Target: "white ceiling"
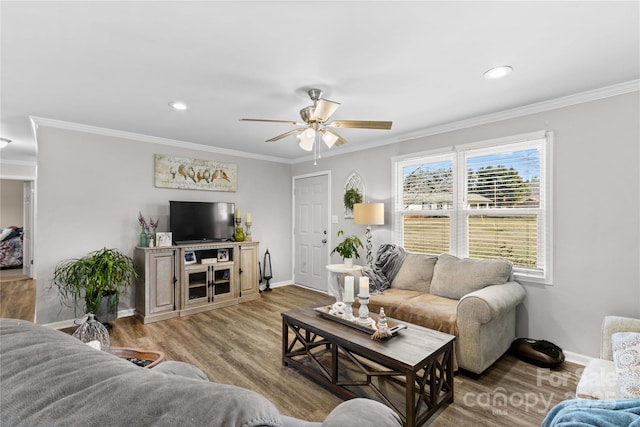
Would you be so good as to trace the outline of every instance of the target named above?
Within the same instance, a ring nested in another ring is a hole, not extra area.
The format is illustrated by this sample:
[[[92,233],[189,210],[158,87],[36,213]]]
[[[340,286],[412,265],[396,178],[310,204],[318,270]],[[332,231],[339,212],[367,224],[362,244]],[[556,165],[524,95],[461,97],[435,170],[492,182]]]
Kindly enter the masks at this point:
[[[273,157],[283,161],[298,161],[310,155],[299,148],[295,136],[267,144],[267,139],[292,129],[292,125],[240,122],[242,117],[290,120],[299,120],[299,110],[311,103],[305,91],[313,86],[323,89],[325,98],[342,103],[332,120],[393,120],[393,130],[338,130],[350,143],[333,149],[330,154],[413,138],[439,126],[624,83],[636,83],[640,76],[640,2],[535,2],[417,2],[348,2],[198,1],[60,2],[2,1],[0,5],[1,31],[1,136],[15,141],[2,150],[2,160],[34,161],[36,154],[30,116],[151,136]],[[483,73],[491,67],[508,64],[515,70],[507,78],[495,81],[484,80]],[[168,108],[169,101],[184,100],[190,108],[182,113]]]

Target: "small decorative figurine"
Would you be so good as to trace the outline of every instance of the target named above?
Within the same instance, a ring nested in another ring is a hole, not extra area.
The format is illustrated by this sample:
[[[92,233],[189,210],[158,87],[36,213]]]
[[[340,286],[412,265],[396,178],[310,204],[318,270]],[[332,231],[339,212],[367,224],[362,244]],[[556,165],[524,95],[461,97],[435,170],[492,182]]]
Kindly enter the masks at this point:
[[[386,316],[383,308],[381,308],[379,313],[377,329],[375,333],[372,335],[372,339],[380,339],[392,336],[391,335],[388,328]]]

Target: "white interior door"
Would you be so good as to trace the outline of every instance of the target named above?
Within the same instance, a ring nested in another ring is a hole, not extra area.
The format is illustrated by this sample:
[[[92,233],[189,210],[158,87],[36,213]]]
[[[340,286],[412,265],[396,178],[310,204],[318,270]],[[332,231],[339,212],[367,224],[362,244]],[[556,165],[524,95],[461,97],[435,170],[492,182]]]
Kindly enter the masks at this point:
[[[318,176],[294,178],[294,207],[295,211],[294,252],[295,261],[294,272],[294,280],[296,284],[327,292],[328,274],[326,267],[328,259],[328,247],[329,195],[328,191],[329,177],[326,173]]]

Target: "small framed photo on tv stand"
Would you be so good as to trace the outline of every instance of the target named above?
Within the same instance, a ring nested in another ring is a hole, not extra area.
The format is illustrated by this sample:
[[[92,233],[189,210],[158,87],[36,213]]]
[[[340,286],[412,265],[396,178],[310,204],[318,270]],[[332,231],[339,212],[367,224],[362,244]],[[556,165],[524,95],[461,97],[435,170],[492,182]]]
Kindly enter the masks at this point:
[[[157,232],[156,235],[156,243],[158,247],[168,247],[172,246],[172,233],[170,232]]]
[[[229,261],[229,256],[228,249],[218,249],[217,252],[217,259],[222,262],[225,261]]]
[[[195,264],[197,261],[196,256],[194,251],[185,251],[184,254],[184,261],[185,265],[191,264]]]

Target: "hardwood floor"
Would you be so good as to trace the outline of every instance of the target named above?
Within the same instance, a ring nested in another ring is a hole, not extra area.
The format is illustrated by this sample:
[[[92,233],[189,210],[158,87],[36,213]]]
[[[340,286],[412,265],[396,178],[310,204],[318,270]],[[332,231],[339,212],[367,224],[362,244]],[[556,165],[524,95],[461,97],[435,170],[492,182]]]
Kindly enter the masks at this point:
[[[12,269],[0,270],[0,317],[7,318],[17,318],[27,320],[33,322],[35,317],[36,299],[36,281],[24,275],[22,268],[18,269]]]
[[[211,381],[241,386],[258,392],[270,399],[283,414],[311,421],[320,421],[343,400],[293,369],[283,367],[281,363],[281,312],[304,305],[322,305],[332,303],[334,299],[323,294],[295,286],[276,287],[272,292],[263,292],[260,300],[189,316],[144,325],[134,317],[121,318],[112,322],[111,345],[163,351],[169,360],[180,360],[194,364],[204,371]],[[505,355],[477,380],[461,375],[455,376],[455,401],[435,415],[426,425],[437,426],[473,425],[478,426],[524,426],[539,425],[549,409],[562,400],[573,398],[577,381],[582,369],[580,365],[566,363],[557,370],[542,369],[519,360],[511,355]]]

